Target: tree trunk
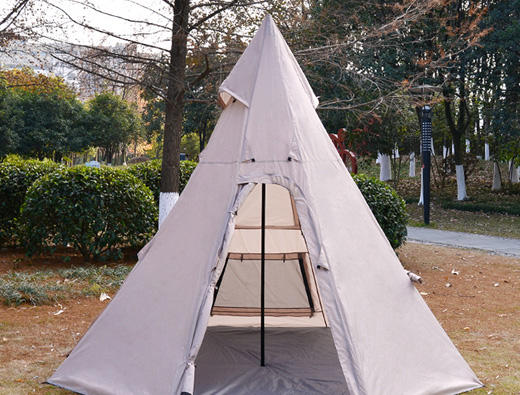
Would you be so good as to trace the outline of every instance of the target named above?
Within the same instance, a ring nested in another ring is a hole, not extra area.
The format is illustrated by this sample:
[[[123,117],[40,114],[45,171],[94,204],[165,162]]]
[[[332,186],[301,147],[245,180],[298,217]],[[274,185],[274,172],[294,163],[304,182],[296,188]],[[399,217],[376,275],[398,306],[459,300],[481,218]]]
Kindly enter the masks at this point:
[[[458,191],[457,196],[457,200],[461,201],[466,199],[467,198],[466,187],[464,171],[463,165],[456,165],[457,190]]]
[[[159,227],[161,225],[178,199],[180,187],[179,181],[180,161],[180,150],[184,102],[187,46],[187,35],[186,31],[188,19],[189,5],[189,0],[175,0],[173,24],[168,76],[167,97],[165,103],[165,118],[163,148],[159,210]]]
[[[111,149],[107,149],[105,152],[105,161],[107,165],[112,164],[112,161],[113,153]]]
[[[493,181],[492,190],[501,190],[501,176],[500,169],[499,165],[497,161],[494,161],[494,168]]]
[[[416,168],[415,152],[411,152],[410,155],[410,162],[409,173],[409,177],[415,177],[416,173],[416,171],[415,166]]]
[[[206,138],[207,126],[207,121],[206,119],[203,123],[202,129],[200,130],[199,137],[199,153],[203,151],[204,149],[205,142]]]
[[[391,179],[392,178],[391,171],[391,163],[390,156],[385,154],[382,154],[380,158],[381,163],[380,164],[380,180],[382,181],[386,181]]]
[[[462,144],[461,146],[462,138],[462,134],[457,131],[454,133],[452,133],[454,149],[454,154],[455,164],[458,165],[463,165]]]
[[[519,177],[518,166],[516,166],[516,165],[513,160],[509,162],[509,173],[510,177],[509,178],[511,183],[519,183]]]
[[[445,111],[445,115],[450,132],[453,140],[454,155],[457,177],[458,193],[457,200],[465,200],[467,197],[466,190],[466,186],[463,167],[462,139],[471,121],[469,111],[465,99],[464,72],[462,72],[462,76],[459,88],[459,98],[458,118],[456,123],[454,120],[451,103],[451,99],[448,95],[447,91],[443,92],[444,96],[443,102]]]

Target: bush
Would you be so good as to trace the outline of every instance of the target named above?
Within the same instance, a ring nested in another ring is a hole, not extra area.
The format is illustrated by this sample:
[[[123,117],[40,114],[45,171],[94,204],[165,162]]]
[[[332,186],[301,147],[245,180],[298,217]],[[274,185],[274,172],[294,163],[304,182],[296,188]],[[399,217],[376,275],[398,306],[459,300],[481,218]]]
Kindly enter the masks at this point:
[[[28,189],[39,178],[59,168],[59,165],[49,161],[23,160],[17,157],[9,158],[0,164],[0,245],[15,245],[20,243],[16,221],[19,216],[21,207],[23,203]]]
[[[160,189],[161,167],[161,160],[153,160],[147,162],[134,165],[128,167],[127,171],[134,175],[153,191],[154,198],[157,204],[159,203]],[[180,162],[180,192],[182,192],[188,182],[190,177],[197,165],[194,161],[185,160]]]
[[[26,240],[28,253],[54,252],[57,246],[70,246],[82,254],[85,260],[112,259],[122,257],[121,247],[142,245],[150,239],[155,229],[157,218],[157,210],[150,190],[139,180],[124,170],[105,168],[93,168],[80,166],[70,169],[61,169],[41,178],[28,190],[21,214],[21,222]]]
[[[152,160],[149,161],[128,166],[126,171],[133,175],[146,185],[150,189],[153,194],[155,202],[159,201],[160,184],[161,166],[161,160]]]
[[[407,215],[405,202],[398,195],[395,190],[383,182],[361,174],[352,176],[361,191],[371,210],[388,239],[393,248],[396,249],[405,241],[407,233]]]

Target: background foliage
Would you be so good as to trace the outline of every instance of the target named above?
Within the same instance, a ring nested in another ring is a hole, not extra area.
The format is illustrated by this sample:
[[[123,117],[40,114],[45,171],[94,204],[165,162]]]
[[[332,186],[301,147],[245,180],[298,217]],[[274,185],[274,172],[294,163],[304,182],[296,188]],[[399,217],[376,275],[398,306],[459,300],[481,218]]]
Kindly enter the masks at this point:
[[[60,168],[60,166],[50,161],[24,160],[18,157],[12,156],[0,163],[0,246],[5,245],[15,245],[20,243],[18,228],[16,221],[20,214],[20,209],[25,199],[26,193],[29,188],[36,180],[49,173]]]
[[[353,177],[376,219],[384,232],[393,248],[396,249],[405,241],[407,233],[406,225],[408,217],[406,211],[406,204],[390,186],[374,178],[369,177],[365,175],[354,175]]]
[[[127,171],[135,176],[145,184],[152,192],[156,203],[159,203],[161,172],[161,160],[153,160],[129,166]],[[187,184],[191,175],[197,166],[197,162],[186,160],[180,162],[180,191],[182,192]]]
[[[87,104],[87,118],[86,122],[92,146],[102,148],[106,163],[113,163],[113,157],[115,153],[125,149],[130,141],[134,141],[139,139],[143,133],[143,123],[135,105],[132,105],[124,100],[120,96],[107,92],[94,96]]]
[[[40,179],[28,190],[21,214],[21,221],[28,250],[32,254],[48,251],[52,252],[59,246],[70,246],[82,254],[86,261],[93,259],[118,258],[121,254],[121,246],[141,246],[150,239],[154,232],[157,220],[157,209],[150,191],[142,182],[126,171],[107,168],[76,167],[71,169],[60,169]]]

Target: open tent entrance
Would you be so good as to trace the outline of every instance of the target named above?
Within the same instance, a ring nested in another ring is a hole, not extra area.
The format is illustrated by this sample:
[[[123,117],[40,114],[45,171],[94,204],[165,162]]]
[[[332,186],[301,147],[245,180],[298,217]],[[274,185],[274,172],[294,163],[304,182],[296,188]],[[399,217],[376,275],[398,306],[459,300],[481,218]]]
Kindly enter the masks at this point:
[[[306,244],[301,228],[294,201],[287,188],[274,184],[256,184],[238,211],[236,216],[234,233],[229,247],[226,261],[217,284],[211,316],[262,317],[262,298],[264,302],[263,317],[310,317],[320,325],[327,326],[322,307],[314,271],[310,262]],[[270,320],[272,325],[281,325],[280,320]],[[262,281],[262,266],[264,270],[264,281]],[[261,320],[256,320],[257,324],[261,326]],[[252,320],[242,320],[250,322],[254,325]]]
[[[216,287],[209,326],[196,361],[195,394],[216,393],[280,393],[298,391],[309,393],[331,393],[346,394],[346,384],[322,304],[315,274],[308,252],[294,200],[287,188],[274,184],[256,184],[237,212],[234,232],[229,247],[226,260]]]

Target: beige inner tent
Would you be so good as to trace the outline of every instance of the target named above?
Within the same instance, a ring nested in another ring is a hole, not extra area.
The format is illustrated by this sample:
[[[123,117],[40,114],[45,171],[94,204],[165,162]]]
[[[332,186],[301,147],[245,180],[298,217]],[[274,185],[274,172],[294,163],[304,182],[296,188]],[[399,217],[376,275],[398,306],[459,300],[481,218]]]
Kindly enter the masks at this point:
[[[280,317],[307,317],[313,320],[302,320],[300,324],[313,325],[317,322],[326,326],[314,271],[310,262],[306,243],[300,225],[294,201],[287,189],[276,184],[265,184],[265,250],[264,254],[265,264],[265,316]],[[211,312],[212,316],[259,316],[261,312],[261,279],[262,185],[257,183],[237,213],[234,232],[230,245],[224,268],[216,287],[214,302]],[[298,320],[286,319],[267,321],[266,325],[296,325]],[[212,321],[220,325],[229,324],[233,321],[221,319]],[[242,322],[253,326],[258,320],[244,320]]]

